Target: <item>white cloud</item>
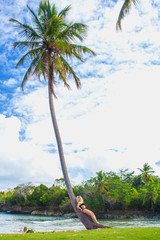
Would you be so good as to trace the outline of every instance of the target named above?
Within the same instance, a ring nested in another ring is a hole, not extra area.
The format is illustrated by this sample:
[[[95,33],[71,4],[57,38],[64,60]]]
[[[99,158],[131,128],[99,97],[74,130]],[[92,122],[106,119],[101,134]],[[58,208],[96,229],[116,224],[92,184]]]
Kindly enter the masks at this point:
[[[67,91],[60,85],[61,96],[65,95],[65,100],[61,97],[58,100],[55,100],[58,120],[63,143],[73,143],[68,145],[64,144],[64,148],[67,162],[69,168],[87,169],[91,172],[95,172],[102,169],[107,171],[112,170],[116,171],[121,168],[128,168],[135,171],[147,161],[159,175],[159,168],[154,164],[159,161],[160,154],[159,141],[160,132],[159,123],[160,119],[158,111],[160,99],[159,94],[159,68],[154,67],[154,74],[150,67],[144,68],[136,71],[130,70],[113,74],[108,77],[106,82],[107,88],[101,89],[104,82],[97,83],[96,79],[92,79],[91,83],[98,91],[91,92],[89,85],[84,83],[84,88],[80,91]],[[27,138],[32,140],[33,144],[38,144],[44,148],[45,144],[56,144],[50,118],[47,114],[48,109],[44,108],[41,114],[47,117],[43,119],[32,123],[26,129]],[[28,95],[29,102],[26,102],[26,106],[30,107],[29,103],[34,102],[36,107],[37,92],[34,92],[31,94],[33,98],[31,102]],[[40,117],[38,107],[33,110]],[[39,107],[41,110],[41,103]],[[88,85],[88,91],[86,88]]]
[[[3,101],[7,99],[6,96],[5,96],[1,94],[0,95],[0,100]]]
[[[2,189],[10,187],[16,186],[16,184],[25,183],[31,181],[35,184],[42,183],[53,184],[55,178],[58,178],[61,174],[59,167],[59,163],[56,155],[52,155],[47,152],[44,152],[40,147],[35,145],[33,141],[25,142],[20,142],[19,138],[20,126],[21,124],[19,119],[15,117],[7,118],[0,114],[0,144],[1,148],[0,155],[0,160],[1,164],[0,173],[2,185],[1,186]]]
[[[12,87],[12,86],[17,84],[17,80],[13,78],[11,78],[6,81],[4,81],[4,85],[6,85],[8,87]]]

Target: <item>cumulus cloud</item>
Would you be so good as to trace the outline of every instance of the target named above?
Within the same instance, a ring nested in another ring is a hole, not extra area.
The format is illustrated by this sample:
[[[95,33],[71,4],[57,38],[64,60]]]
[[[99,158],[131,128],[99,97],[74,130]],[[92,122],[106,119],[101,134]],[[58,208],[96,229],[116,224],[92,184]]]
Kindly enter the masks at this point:
[[[16,117],[5,118],[3,115],[0,115],[0,144],[1,148],[0,155],[1,166],[0,170],[1,188],[5,190],[4,187],[6,188],[15,186],[16,184],[25,183],[31,180],[34,184],[41,183],[53,184],[55,178],[62,174],[59,169],[59,163],[56,155],[45,152],[38,146],[31,141],[25,142],[21,142],[19,139],[19,134],[21,126],[20,120]]]
[[[147,161],[156,171],[159,175],[159,169],[155,164],[159,159],[159,138],[160,134],[159,121],[159,114],[157,110],[159,107],[159,79],[158,81],[159,69],[154,68],[154,75],[149,67],[148,71],[145,69],[141,69],[135,73],[134,70],[123,73],[124,72],[116,73],[109,77],[109,82],[106,95],[101,97],[103,100],[99,106],[94,108],[89,112],[75,120],[70,120],[69,128],[66,133],[62,125],[64,139],[69,138],[69,141],[73,143],[74,148],[79,150],[78,154],[78,159],[77,163],[81,161],[81,166],[83,166],[93,170],[94,172],[99,169],[110,170],[117,170],[121,168],[128,168],[136,171],[138,167],[142,166]],[[86,147],[87,151],[81,151]],[[72,132],[68,130],[72,128]],[[75,164],[73,159],[73,164]]]
[[[4,82],[4,85],[8,86],[6,87],[11,87],[17,84],[17,80],[13,78],[11,78]]]

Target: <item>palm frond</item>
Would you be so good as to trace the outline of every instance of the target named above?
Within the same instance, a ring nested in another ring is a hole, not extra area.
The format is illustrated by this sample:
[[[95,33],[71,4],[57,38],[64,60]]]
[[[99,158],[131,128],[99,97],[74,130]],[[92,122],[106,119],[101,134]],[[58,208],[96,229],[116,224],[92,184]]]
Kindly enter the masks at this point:
[[[81,83],[79,78],[77,76],[73,69],[68,63],[61,55],[60,58],[60,59],[64,67],[66,72],[74,78],[77,88],[80,88],[81,87]]]
[[[42,35],[44,32],[44,30],[42,25],[37,16],[32,9],[28,6],[27,7],[33,16],[34,21],[41,33]]]
[[[43,28],[46,27],[46,17],[44,15],[43,6],[43,2],[41,1],[39,5],[38,15],[40,20],[43,27]]]
[[[57,71],[58,76],[59,74],[59,80],[60,78],[63,82],[65,87],[66,86],[69,90],[70,89],[70,85],[67,83],[66,78],[65,70],[62,68],[58,68]]]
[[[39,9],[38,14],[39,15],[41,20],[44,22],[48,21],[52,16],[52,9],[50,4],[49,1],[41,1],[39,5]]]
[[[41,2],[39,6],[39,16],[42,25],[45,31],[44,30],[44,35],[49,42],[53,39],[54,35],[56,36],[57,32],[59,31],[59,27],[61,23],[61,20],[57,15],[56,9],[54,4],[51,9],[49,1],[47,2]]]
[[[54,3],[51,9],[51,16],[56,16],[57,14],[56,8]]]
[[[37,33],[32,27],[26,24],[22,24],[22,23],[12,18],[8,21],[11,21],[15,23],[16,23],[15,27],[21,30],[22,30],[19,34],[23,36],[27,37],[27,39],[33,41],[37,39],[43,39],[41,38],[43,37],[38,34]]]
[[[44,5],[45,7],[45,11],[48,19],[50,19],[52,16],[52,9],[49,1],[50,0],[46,1]]]
[[[70,5],[66,7],[58,14],[58,17],[65,18],[68,12],[71,8],[71,5]]]
[[[31,63],[27,71],[24,76],[21,86],[22,90],[24,87],[24,85],[28,79],[31,74],[32,76],[32,72],[33,73],[38,61],[39,61],[39,56],[37,56]]]
[[[31,59],[35,58],[35,56],[39,55],[41,48],[36,48],[38,49],[33,49],[25,54],[18,62],[16,66],[16,68],[21,65],[23,65],[25,59],[28,57]]]
[[[61,23],[58,17],[52,16],[53,17],[49,19],[47,23],[47,27],[46,29],[45,36],[48,40],[50,42],[54,40],[52,39],[55,39],[57,35],[60,30],[60,27]]]
[[[32,73],[35,74],[36,74],[40,80],[40,76],[43,75],[44,77],[44,79],[46,79],[45,75],[48,74],[48,65],[47,67],[48,59],[48,55],[47,53],[42,51],[41,54],[41,56],[37,65],[35,68],[34,72]]]
[[[56,41],[52,44],[50,44],[50,47],[54,49],[54,52],[63,56],[64,58],[64,56],[68,58],[76,57],[76,58],[82,62],[84,61],[83,54],[89,53],[90,54],[95,55],[94,51],[93,51],[90,49],[84,46],[80,45],[70,44],[67,42],[63,40],[58,40]]]
[[[75,51],[78,53],[88,53],[94,55],[96,55],[94,51],[85,46],[72,44],[72,47],[74,50]]]
[[[55,61],[56,63],[56,65],[54,66],[56,74],[59,76],[59,80],[60,78],[63,82],[65,87],[66,86],[69,90],[70,88],[70,87],[66,80],[67,71],[65,67],[65,66],[61,60],[62,59],[58,56],[57,56]]]
[[[122,30],[121,23],[122,19],[128,14],[131,8],[132,2],[135,6],[137,2],[137,0],[125,0],[120,12],[116,25],[116,30]]]
[[[33,41],[34,42],[30,41],[21,41],[17,42],[14,42],[13,46],[16,48],[17,47],[19,47],[21,49],[26,49],[24,48],[30,49],[34,49],[38,47],[42,44],[41,42],[37,42]]]
[[[90,49],[84,46],[80,45],[70,44],[70,48],[68,47],[64,53],[63,55],[65,55],[67,57],[71,58],[75,57],[82,62],[84,62],[84,58],[83,55],[87,53],[94,55],[95,55],[94,51],[93,51]]]
[[[86,35],[87,31],[87,25],[79,23],[75,23],[70,25],[69,25],[62,31],[60,33],[57,37],[57,38],[66,40],[67,41],[72,40],[72,41],[76,38],[80,40],[80,41],[84,41],[83,40]]]

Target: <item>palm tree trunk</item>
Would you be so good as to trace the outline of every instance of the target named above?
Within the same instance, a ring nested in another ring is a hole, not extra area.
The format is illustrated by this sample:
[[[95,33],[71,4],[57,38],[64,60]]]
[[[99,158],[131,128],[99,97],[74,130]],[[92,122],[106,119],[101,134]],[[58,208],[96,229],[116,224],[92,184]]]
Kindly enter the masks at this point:
[[[87,229],[93,229],[102,228],[106,228],[106,226],[99,224],[94,223],[90,218],[90,217],[83,213],[79,210],[77,209],[77,205],[75,196],[72,189],[66,165],[64,155],[62,143],[58,127],[55,113],[53,99],[53,94],[52,89],[50,85],[50,80],[48,84],[49,98],[49,104],[52,121],[55,133],[58,149],[60,160],[61,165],[64,178],[68,193],[72,205],[74,210],[81,221],[86,228]]]

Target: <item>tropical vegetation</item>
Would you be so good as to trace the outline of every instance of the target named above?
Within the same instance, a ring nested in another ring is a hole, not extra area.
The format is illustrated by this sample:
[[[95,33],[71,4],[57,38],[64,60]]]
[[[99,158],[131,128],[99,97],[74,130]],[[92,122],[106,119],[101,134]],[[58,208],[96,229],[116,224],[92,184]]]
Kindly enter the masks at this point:
[[[101,171],[97,172],[95,176],[85,181],[78,185],[72,185],[75,195],[81,195],[84,199],[86,206],[92,210],[96,213],[105,213],[109,211],[118,210],[138,210],[160,212],[160,178],[154,174],[154,172],[148,163],[145,163],[140,171],[139,175],[135,175],[133,171],[131,172],[127,169],[121,169],[117,172],[107,172]],[[57,179],[51,187],[48,187],[42,184],[38,186],[33,186],[31,183],[27,184],[22,184],[16,187],[5,192],[0,192],[0,202],[1,206],[5,205],[12,206],[32,206],[44,208],[51,206],[55,208],[58,212],[62,213],[68,213],[73,212],[73,210],[68,194],[67,190],[64,186],[64,179]]]

